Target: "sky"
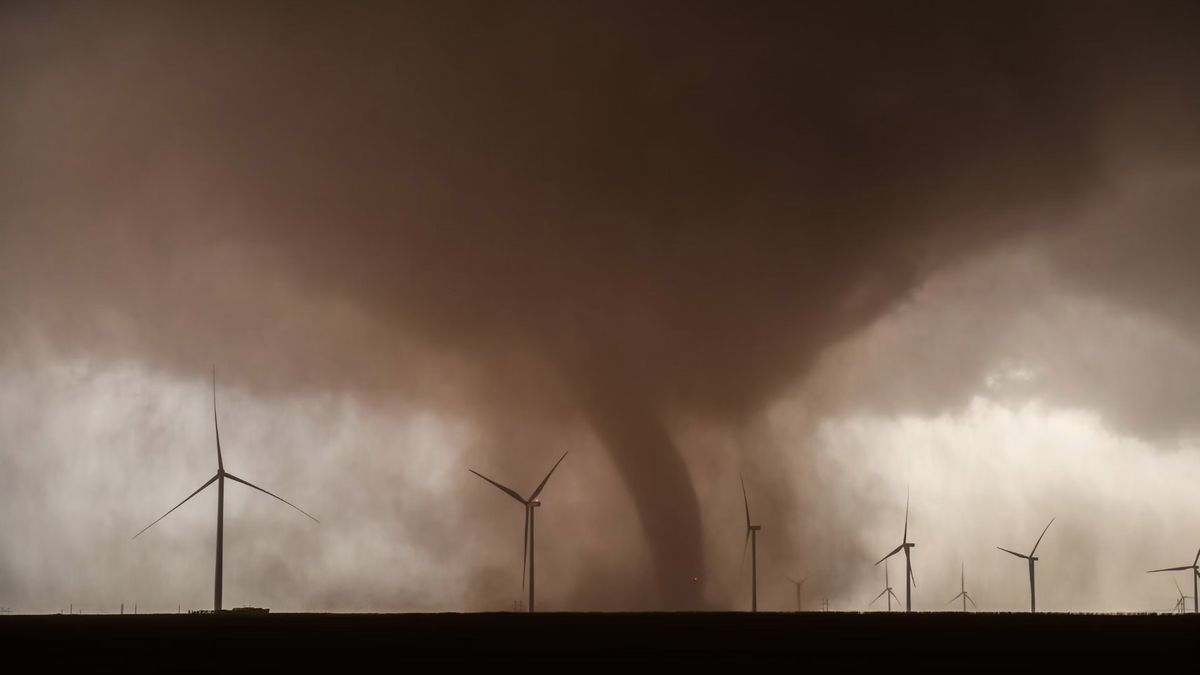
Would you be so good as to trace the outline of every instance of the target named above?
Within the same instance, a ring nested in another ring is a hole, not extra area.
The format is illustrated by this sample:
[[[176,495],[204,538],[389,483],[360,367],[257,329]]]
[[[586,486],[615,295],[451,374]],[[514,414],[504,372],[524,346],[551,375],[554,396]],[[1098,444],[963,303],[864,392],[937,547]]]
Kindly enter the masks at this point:
[[[740,474],[759,533],[760,609],[794,609],[789,577],[809,576],[806,602],[862,611],[884,586],[879,558],[899,544],[909,499],[916,610],[946,609],[962,575],[981,609],[1019,612],[1028,605],[1026,565],[995,547],[1026,551],[1054,517],[1038,552],[1038,608],[1063,611],[1169,611],[1177,596],[1171,576],[1144,571],[1187,564],[1199,547],[1193,479],[1200,475],[1200,362],[1196,207],[1200,206],[1200,13],[1191,3],[761,3],[515,3],[318,4],[10,3],[0,16],[0,448],[0,605],[21,611],[207,608],[212,600],[215,489],[201,494],[133,542],[130,537],[213,475],[211,369],[216,368],[226,468],[315,514],[320,525],[248,487],[226,486],[224,603],[293,611],[495,611],[521,600],[521,507],[467,471],[470,467],[526,494],[565,451],[537,514],[538,608],[552,610],[746,609],[750,601]]]

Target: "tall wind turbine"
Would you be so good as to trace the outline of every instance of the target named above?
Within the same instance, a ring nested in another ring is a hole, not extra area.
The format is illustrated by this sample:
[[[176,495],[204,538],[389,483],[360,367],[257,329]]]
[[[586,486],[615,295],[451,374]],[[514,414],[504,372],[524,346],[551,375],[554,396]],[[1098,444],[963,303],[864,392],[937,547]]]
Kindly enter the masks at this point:
[[[523,505],[525,512],[525,526],[522,579],[523,589],[525,584],[526,560],[528,564],[529,613],[535,612],[534,535],[534,509],[541,506],[538,496],[544,488],[551,475],[568,453],[564,453],[528,498],[523,498],[516,491],[497,482],[472,469],[468,471],[490,483]]]
[[[1031,613],[1036,611],[1035,563],[1038,559],[1035,555],[1036,549],[1050,526],[1054,522],[1054,518],[1052,518],[1038,539],[1029,555],[1021,554],[1001,547],[997,547],[998,549],[1028,561],[1031,595]]]
[[[762,528],[758,525],[752,525],[748,504],[748,498],[744,483],[744,478],[739,474],[742,486],[744,499],[746,520],[747,534],[746,543],[750,543],[752,551],[752,612],[757,612],[757,578],[756,555],[756,546],[757,532]],[[744,544],[743,554],[742,558],[744,562],[746,544]]]
[[[1192,565],[1177,567],[1160,569],[1148,571],[1147,573],[1153,573],[1169,571],[1178,571],[1191,570],[1192,574],[1194,589],[1193,600],[1194,612],[1200,612],[1200,604],[1194,599],[1200,596],[1196,594],[1200,589],[1200,583],[1197,582],[1200,577],[1200,550],[1198,550]]]
[[[960,570],[961,592],[949,600],[947,604],[953,602],[961,597],[963,601],[962,606],[962,611],[966,613],[966,604],[969,600],[974,608],[979,609],[974,601],[965,590],[965,563]]]
[[[905,556],[906,570],[906,612],[911,612],[911,587],[915,586],[915,579],[912,572],[910,552],[911,548],[915,547],[915,543],[908,542],[907,537],[907,528],[909,512],[909,501],[906,497],[906,513],[905,518],[904,533],[901,545],[875,563],[876,566],[902,550]]]
[[[219,613],[222,609],[223,561],[223,520],[224,486],[226,478],[241,483],[273,497],[297,510],[314,521],[320,523],[317,519],[285,499],[228,472],[224,468],[219,437],[219,429],[216,400],[216,376],[214,367],[212,376],[214,421],[218,467],[216,474],[194,492],[174,507],[134,535],[135,539],[214,482],[218,483],[217,524],[215,569],[214,610]]]
[[[796,588],[796,593],[797,611],[803,611],[802,600],[802,587],[809,577],[805,577],[797,581],[790,577],[786,577]]]
[[[894,597],[898,603],[899,601],[890,585],[890,581],[888,577],[888,565],[885,563],[885,589],[871,602],[869,606],[873,604],[886,595],[887,599],[888,612],[892,612],[891,602]]]

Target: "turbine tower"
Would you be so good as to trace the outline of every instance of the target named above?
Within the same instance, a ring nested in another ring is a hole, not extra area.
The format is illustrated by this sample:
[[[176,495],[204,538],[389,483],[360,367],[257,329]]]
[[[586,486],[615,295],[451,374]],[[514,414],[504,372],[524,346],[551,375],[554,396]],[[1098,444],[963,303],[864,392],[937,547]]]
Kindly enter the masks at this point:
[[[796,593],[797,611],[803,611],[802,600],[802,591],[803,585],[809,577],[805,577],[797,581],[789,577],[785,577],[793,584],[796,586]]]
[[[890,581],[888,577],[888,565],[885,563],[885,589],[871,602],[869,606],[873,604],[886,595],[887,599],[888,612],[892,612],[891,602],[894,597],[898,603],[899,602],[898,597],[895,596],[893,589],[890,585]]]
[[[962,608],[963,613],[967,611],[966,606],[967,601],[970,601],[973,607],[977,610],[978,608],[974,601],[965,590],[965,563],[960,571],[961,593],[955,596],[947,602],[948,605],[961,597],[963,599]]]
[[[523,505],[525,512],[525,525],[522,578],[522,586],[525,587],[526,560],[528,564],[529,613],[533,613],[535,609],[534,538],[534,509],[541,506],[538,496],[544,488],[551,475],[568,453],[564,453],[528,498],[523,498],[516,491],[497,482],[472,469],[468,471],[490,483]]]
[[[915,543],[908,542],[907,537],[907,528],[909,512],[909,501],[906,497],[906,510],[904,532],[902,542],[898,547],[875,563],[876,566],[902,550],[905,556],[906,572],[906,612],[911,612],[911,587],[915,586],[915,579],[912,572],[910,552],[911,548],[915,547]],[[885,579],[886,577],[886,567],[885,569]]]
[[[1031,595],[1031,613],[1036,611],[1035,563],[1038,559],[1035,555],[1036,549],[1050,526],[1054,522],[1054,518],[1052,518],[1038,539],[1030,553],[1026,555],[1000,547],[998,549],[1028,561]]]
[[[752,612],[757,612],[757,581],[756,548],[757,533],[762,527],[758,525],[752,525],[748,504],[748,499],[744,483],[744,478],[739,474],[742,486],[744,499],[747,533],[746,543],[751,544],[752,556]],[[744,544],[742,560],[744,561],[746,544]]]
[[[1178,571],[1191,570],[1192,574],[1194,590],[1193,601],[1194,612],[1200,612],[1200,604],[1196,600],[1198,591],[1200,591],[1200,583],[1197,582],[1200,580],[1200,550],[1198,550],[1192,565],[1152,570],[1146,573],[1153,573],[1171,571]]]
[[[281,497],[228,472],[224,468],[219,436],[219,429],[216,400],[216,376],[214,367],[212,375],[214,423],[218,464],[217,473],[185,499],[133,536],[135,539],[214,482],[218,484],[216,553],[215,558],[214,612],[220,612],[222,608],[223,562],[223,512],[225,479],[240,483],[260,491],[290,506],[314,521],[320,523],[316,518]]]

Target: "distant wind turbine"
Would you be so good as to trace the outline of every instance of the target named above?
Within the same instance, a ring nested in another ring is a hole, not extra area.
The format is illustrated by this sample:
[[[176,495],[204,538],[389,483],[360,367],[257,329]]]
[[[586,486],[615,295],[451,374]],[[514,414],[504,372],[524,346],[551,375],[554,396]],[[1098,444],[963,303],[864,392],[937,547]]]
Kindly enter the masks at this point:
[[[541,506],[538,496],[546,485],[551,475],[568,453],[564,453],[528,498],[523,498],[516,491],[497,482],[472,469],[468,471],[490,483],[523,505],[525,512],[525,527],[522,578],[522,584],[525,588],[526,560],[528,564],[529,613],[533,613],[535,609],[534,538],[534,509]]]
[[[739,475],[742,486],[744,499],[747,533],[746,543],[751,544],[752,554],[752,612],[757,612],[757,578],[756,555],[756,544],[757,532],[762,529],[760,525],[751,525],[751,519],[748,504],[748,498],[743,478]],[[744,544],[742,559],[744,562],[746,544]]]
[[[1152,570],[1146,573],[1153,573],[1171,571],[1178,571],[1191,570],[1192,574],[1194,590],[1193,601],[1194,612],[1200,612],[1200,603],[1196,602],[1195,598],[1200,597],[1196,594],[1200,591],[1200,583],[1197,582],[1200,577],[1200,550],[1198,550],[1192,565],[1177,567]]]
[[[786,577],[796,588],[796,593],[797,611],[803,611],[802,598],[802,592],[803,586],[809,577],[805,577],[797,581],[790,577]]]
[[[909,501],[906,497],[906,513],[905,518],[904,533],[901,545],[875,563],[876,566],[902,550],[905,556],[906,570],[906,612],[911,612],[911,587],[915,586],[915,579],[912,572],[910,552],[911,548],[915,547],[915,543],[908,542],[907,537],[907,530],[909,511]]]
[[[1038,539],[1030,553],[1026,555],[1000,547],[998,549],[1028,561],[1031,595],[1031,613],[1036,611],[1035,563],[1038,559],[1035,555],[1036,549],[1050,526],[1054,522],[1054,518],[1052,518]]]
[[[1176,581],[1172,579],[1177,589],[1179,596],[1176,602],[1174,612],[1182,614],[1186,612],[1186,600],[1189,598],[1183,592]]]
[[[886,596],[887,602],[888,612],[892,612],[891,602],[894,597],[899,604],[899,601],[890,585],[890,581],[888,577],[888,565],[885,563],[885,589],[869,604],[872,605],[882,597]]]
[[[213,393],[214,426],[218,464],[218,469],[215,475],[194,492],[174,507],[134,535],[135,539],[214,482],[218,483],[217,526],[215,571],[214,610],[219,613],[222,609],[223,561],[223,521],[224,483],[226,478],[244,484],[268,495],[290,506],[316,522],[320,522],[316,518],[281,497],[230,473],[224,469],[219,436],[219,425],[217,419],[216,390],[216,376],[214,367],[212,377]]]
[[[961,593],[949,600],[947,604],[953,602],[961,597],[963,601],[962,606],[962,611],[966,613],[966,604],[969,600],[972,606],[978,609],[977,605],[965,590],[965,563],[960,570]]]
[[[804,611],[804,583],[809,580],[808,576],[798,581],[789,577],[785,578],[796,586],[796,611]]]

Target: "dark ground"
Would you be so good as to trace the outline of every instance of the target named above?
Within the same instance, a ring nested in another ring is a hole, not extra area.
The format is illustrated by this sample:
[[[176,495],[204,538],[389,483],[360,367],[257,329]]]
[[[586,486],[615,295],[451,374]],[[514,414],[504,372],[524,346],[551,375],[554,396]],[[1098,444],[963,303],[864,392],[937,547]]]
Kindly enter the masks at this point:
[[[6,664],[24,664],[39,670],[71,665],[73,670],[194,670],[292,672],[396,665],[412,660],[524,661],[530,664],[608,660],[714,660],[781,659],[804,665],[831,667],[872,664],[890,669],[907,666],[966,666],[967,672],[999,666],[1036,670],[1063,662],[1076,667],[1124,666],[1137,668],[1186,662],[1200,632],[1200,615],[959,614],[955,613],[813,613],[537,614],[395,614],[142,615],[0,616],[0,642]]]

